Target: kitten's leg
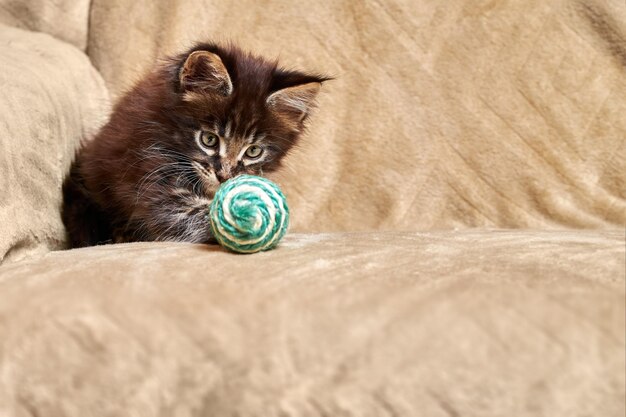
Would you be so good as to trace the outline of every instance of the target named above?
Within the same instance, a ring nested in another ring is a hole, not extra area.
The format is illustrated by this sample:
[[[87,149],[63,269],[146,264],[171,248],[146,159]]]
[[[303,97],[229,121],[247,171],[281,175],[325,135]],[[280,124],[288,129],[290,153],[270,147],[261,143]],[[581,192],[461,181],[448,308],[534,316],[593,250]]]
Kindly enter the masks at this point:
[[[214,243],[215,241],[211,234],[210,226],[208,218],[208,212],[211,200],[207,198],[200,197],[185,189],[176,189],[165,198],[161,199],[148,207],[138,208],[135,212],[127,227],[127,237],[123,240],[176,241],[198,243]]]
[[[67,233],[69,247],[73,248],[97,245],[112,242],[112,237],[111,226],[105,213],[101,211],[95,202],[90,198],[89,193],[83,184],[82,178],[79,171],[77,162],[73,163],[69,174],[64,181],[63,186],[63,196],[62,219],[66,229]]]

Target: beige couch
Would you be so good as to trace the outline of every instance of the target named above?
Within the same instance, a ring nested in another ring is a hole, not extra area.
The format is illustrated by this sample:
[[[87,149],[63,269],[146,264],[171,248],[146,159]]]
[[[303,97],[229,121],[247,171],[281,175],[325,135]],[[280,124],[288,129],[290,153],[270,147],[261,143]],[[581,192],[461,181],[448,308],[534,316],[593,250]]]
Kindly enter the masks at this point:
[[[0,384],[0,416],[551,416],[625,416],[625,352],[626,94],[626,7],[622,0],[414,1],[330,2],[256,1],[0,0]],[[63,251],[64,234],[59,214],[61,180],[81,139],[88,140],[107,117],[111,103],[160,56],[206,38],[235,40],[250,50],[280,58],[285,64],[329,73],[338,79],[326,85],[308,135],[277,180],[285,189],[293,216],[292,230],[278,250],[247,256],[229,254],[215,246],[168,243],[136,243]]]

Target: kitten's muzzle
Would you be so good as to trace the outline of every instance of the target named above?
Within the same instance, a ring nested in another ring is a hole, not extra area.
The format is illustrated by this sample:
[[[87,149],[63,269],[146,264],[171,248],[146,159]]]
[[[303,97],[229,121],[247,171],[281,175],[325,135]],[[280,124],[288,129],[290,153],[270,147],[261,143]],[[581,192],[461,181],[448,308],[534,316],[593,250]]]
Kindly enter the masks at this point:
[[[222,183],[230,179],[240,175],[233,167],[232,163],[224,161],[219,168],[215,171],[215,175],[220,183]]]
[[[222,183],[226,181],[239,175],[239,174],[234,175],[233,176],[231,172],[225,172],[221,170],[217,172],[216,171],[215,175],[220,183]]]

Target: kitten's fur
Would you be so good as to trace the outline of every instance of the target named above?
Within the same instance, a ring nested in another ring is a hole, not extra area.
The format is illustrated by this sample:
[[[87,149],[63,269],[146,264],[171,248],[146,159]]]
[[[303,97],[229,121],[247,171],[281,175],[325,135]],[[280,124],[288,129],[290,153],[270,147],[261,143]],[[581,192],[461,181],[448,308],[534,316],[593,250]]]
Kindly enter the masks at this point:
[[[211,238],[205,212],[217,187],[227,179],[243,173],[261,175],[277,169],[282,159],[298,139],[321,84],[328,79],[319,75],[281,69],[276,63],[242,52],[239,48],[206,43],[198,45],[185,53],[167,60],[156,68],[118,102],[110,119],[97,136],[79,151],[63,186],[64,202],[62,217],[68,232],[71,248],[105,243],[145,240],[171,240],[195,242],[206,242]],[[262,147],[262,154],[255,159],[247,156],[257,154],[259,150],[250,146]]]

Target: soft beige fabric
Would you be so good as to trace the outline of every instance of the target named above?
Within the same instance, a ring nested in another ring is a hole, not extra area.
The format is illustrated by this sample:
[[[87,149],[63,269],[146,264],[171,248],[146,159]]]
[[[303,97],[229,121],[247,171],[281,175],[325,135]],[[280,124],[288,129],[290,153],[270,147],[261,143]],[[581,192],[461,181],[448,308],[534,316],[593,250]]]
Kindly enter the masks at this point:
[[[90,0],[0,0],[0,23],[15,27],[48,33],[57,38],[72,44],[83,51],[87,45],[87,41]]]
[[[116,95],[132,84],[161,54],[179,50],[200,39],[234,39],[252,51],[281,59],[286,65],[326,72],[338,78],[324,88],[319,111],[305,143],[289,161],[289,167],[280,178],[291,201],[295,230],[420,229],[462,227],[598,228],[626,223],[626,27],[626,6],[623,0],[559,0],[475,1],[396,0],[367,2],[348,0],[313,2],[282,0],[191,0],[156,2],[145,0],[93,0],[88,53]]]
[[[223,39],[235,38],[254,51],[281,56],[286,64],[328,72],[339,77],[326,88],[308,138],[280,178],[290,200],[296,230],[415,229],[484,226],[552,228],[595,227],[607,230],[518,231],[480,230],[411,233],[289,234],[278,250],[249,256],[233,255],[212,246],[165,243],[113,245],[47,254],[0,266],[0,416],[239,416],[286,416],[623,417],[626,412],[625,382],[626,316],[625,240],[623,227],[626,205],[626,76],[626,15],[621,0],[473,1],[304,2],[93,0],[88,52],[117,96],[161,53],[177,50],[202,34]],[[16,259],[38,248],[58,247],[62,234],[59,212],[61,178],[79,138],[88,137],[106,114],[106,92],[99,77],[79,51],[47,36],[0,27],[0,156],[0,256]],[[81,47],[85,2],[0,1],[0,21],[23,4],[12,24],[48,31]]]
[[[210,246],[171,243],[114,245],[45,254],[43,259],[2,266],[0,277],[0,416],[242,416],[358,416],[569,417],[586,416],[623,417],[625,412],[625,315],[624,236],[622,231],[517,232],[488,230],[463,232],[290,235],[277,250],[256,255],[232,255]]]
[[[0,25],[0,245],[0,261],[7,256],[18,258],[43,248],[60,248],[64,238],[64,230],[60,219],[61,183],[80,138],[87,138],[103,122],[108,110],[108,94],[101,78],[84,54],[73,47],[49,36]]]

